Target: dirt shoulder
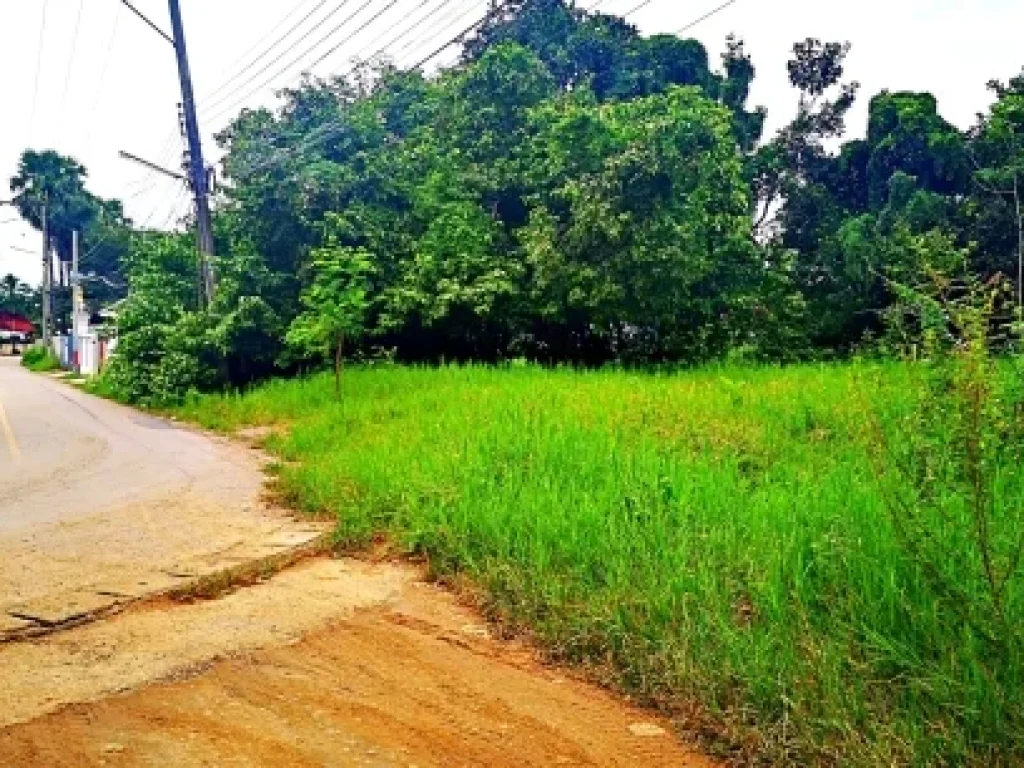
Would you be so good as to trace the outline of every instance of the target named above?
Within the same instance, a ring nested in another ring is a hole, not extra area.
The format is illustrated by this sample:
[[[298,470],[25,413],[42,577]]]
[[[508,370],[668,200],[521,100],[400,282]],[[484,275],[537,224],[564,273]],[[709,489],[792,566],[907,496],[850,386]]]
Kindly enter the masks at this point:
[[[543,666],[527,647],[494,640],[481,620],[447,593],[421,581],[413,568],[398,565],[322,559],[305,563],[262,584],[240,590],[219,600],[185,605],[150,605],[110,620],[35,641],[0,647],[0,764],[26,766],[139,765],[239,765],[522,766],[526,765],[663,766],[710,766],[673,737],[670,725],[566,674]]]

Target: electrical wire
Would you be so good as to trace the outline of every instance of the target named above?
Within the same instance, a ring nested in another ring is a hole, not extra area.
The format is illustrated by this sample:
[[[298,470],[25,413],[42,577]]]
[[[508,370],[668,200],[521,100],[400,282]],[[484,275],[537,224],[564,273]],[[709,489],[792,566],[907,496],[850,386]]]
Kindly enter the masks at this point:
[[[243,75],[272,52],[327,4],[328,0],[317,0],[315,7],[307,13],[269,46],[233,75],[210,92],[200,97],[200,101],[209,101],[223,92],[225,88],[234,83]],[[296,14],[303,6],[299,5],[290,13],[275,25],[274,29],[255,44],[233,64],[232,68],[240,61],[244,60],[281,26]]]
[[[333,120],[317,129],[294,147],[277,152],[274,156],[248,169],[247,173],[252,174],[300,154],[315,145],[338,135],[336,130],[342,126],[342,120]],[[411,66],[407,67],[407,71],[419,70],[452,46],[464,40],[488,21],[507,9],[512,0],[504,0],[489,11],[476,21]],[[735,4],[739,0],[728,0],[726,2],[694,20],[680,29],[676,34],[685,32]],[[369,0],[330,33],[300,55],[296,61],[300,61],[307,54],[317,48],[347,22],[356,16],[369,4]],[[393,1],[346,39],[350,39],[366,28],[393,5]],[[647,6],[653,0],[645,0],[626,13],[626,16]],[[344,40],[316,61],[319,63],[344,44]],[[589,10],[593,10],[605,0],[599,0]],[[344,77],[357,69],[358,65],[351,70]],[[442,7],[437,7],[434,12],[440,11]],[[289,63],[285,71],[293,65]]]
[[[340,49],[344,45],[353,39],[367,29],[375,22],[381,18],[384,14],[397,4],[398,0],[390,0],[384,7],[370,18],[357,30],[339,42],[315,61],[306,66],[306,70],[311,71]]]
[[[44,52],[45,35],[47,24],[47,13],[49,0],[43,0],[40,31],[38,46],[32,111],[32,115],[30,125],[34,126],[37,111],[39,90]]]
[[[334,135],[338,135],[336,129],[343,127],[343,121],[335,120],[327,123],[316,130],[294,147],[277,153],[275,157],[270,158],[248,169],[248,173],[252,174],[297,155],[316,144],[329,139]],[[483,25],[491,18],[509,6],[512,0],[505,0],[499,5],[494,7],[482,17],[424,58],[416,65],[412,67],[407,71],[418,69]]]
[[[368,57],[364,56],[365,52],[379,44],[386,34],[379,35],[373,40],[358,51],[354,57],[357,61],[361,59],[365,62],[374,60],[387,51],[388,47],[393,45],[406,37],[420,25],[427,21],[451,4],[455,0],[441,0],[440,4],[430,11],[419,18],[411,17],[434,0],[422,0],[410,13],[410,23],[396,36],[379,47]]]
[[[274,79],[302,61],[304,57],[319,47],[372,4],[373,0],[366,0],[360,7],[329,33],[268,79],[230,104],[209,115],[203,115],[206,120],[215,120],[228,112],[238,104],[268,85]],[[366,20],[361,23],[359,27],[338,42],[314,61],[303,65],[303,72],[309,71],[320,64],[336,52],[343,46],[368,29],[388,11],[396,5],[399,0],[390,0],[379,10]],[[296,82],[302,73],[295,77],[290,82]],[[448,5],[446,1],[442,6]]]
[[[303,58],[333,36],[372,4],[375,0],[366,0],[340,24],[313,46],[301,54],[286,67],[242,97],[240,101],[243,101],[261,90],[271,83],[276,76],[282,74],[296,64],[301,62]],[[387,4],[353,32],[339,42],[312,63],[303,66],[303,71],[309,71],[365,30],[398,2],[398,0],[390,0]],[[230,104],[227,108],[223,108],[207,118],[215,120],[229,111],[235,106]]]
[[[342,11],[353,0],[341,0],[332,10],[313,27],[306,31],[292,47],[286,49],[251,75],[248,79],[239,85],[237,90],[244,88],[277,64],[283,59],[296,47],[302,44],[319,29],[319,27]],[[242,97],[242,101],[262,89],[265,85],[278,77],[282,72],[286,71],[319,46],[347,24],[355,14],[348,17],[325,36],[319,39],[316,43],[305,50],[297,58],[292,60],[283,68],[277,71],[268,79]],[[227,101],[234,94],[227,94],[200,106],[205,110],[211,110]]]
[[[440,18],[436,19],[422,34],[410,40],[393,54],[394,60],[398,61],[409,52],[418,50],[422,47],[434,42],[442,31],[450,29],[452,22],[465,17],[471,6],[475,5],[478,0],[469,0],[469,5],[461,8],[454,8]]]
[[[686,32],[722,11],[735,4],[739,0],[729,0],[693,21],[676,31],[677,35]]]
[[[87,146],[91,139],[95,125],[95,117],[108,73],[121,16],[122,5],[118,3],[115,7],[115,14],[111,33],[107,44],[103,67],[98,82],[95,96],[92,101],[86,137],[84,142]]]
[[[501,4],[496,6],[489,12],[449,41],[415,64],[409,69],[418,70],[434,59],[446,50],[457,43],[464,41],[467,36],[481,27],[493,16],[504,10],[511,4],[511,0],[505,0]]]
[[[626,18],[648,6],[654,0],[644,0],[633,7],[629,10],[621,14],[622,18]]]
[[[71,48],[69,58],[62,99],[61,113],[63,114],[74,69],[73,66],[77,51],[77,46],[79,37],[82,14],[84,6],[84,0],[79,0]]]

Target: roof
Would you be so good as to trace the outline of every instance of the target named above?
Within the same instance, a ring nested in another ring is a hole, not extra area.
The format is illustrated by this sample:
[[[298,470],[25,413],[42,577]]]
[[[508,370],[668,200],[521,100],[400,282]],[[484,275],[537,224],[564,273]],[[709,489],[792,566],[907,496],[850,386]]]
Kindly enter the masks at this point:
[[[0,310],[0,331],[4,331],[22,334],[30,334],[34,332],[34,327],[33,323],[23,316],[13,313]]]

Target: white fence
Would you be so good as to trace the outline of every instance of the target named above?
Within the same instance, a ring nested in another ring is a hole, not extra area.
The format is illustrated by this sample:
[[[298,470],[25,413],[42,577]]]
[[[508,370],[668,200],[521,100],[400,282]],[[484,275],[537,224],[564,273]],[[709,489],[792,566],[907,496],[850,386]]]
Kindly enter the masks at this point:
[[[107,340],[99,338],[91,333],[74,337],[63,335],[53,337],[52,342],[53,350],[63,368],[77,372],[87,376],[97,375],[108,362],[116,347],[116,339]]]

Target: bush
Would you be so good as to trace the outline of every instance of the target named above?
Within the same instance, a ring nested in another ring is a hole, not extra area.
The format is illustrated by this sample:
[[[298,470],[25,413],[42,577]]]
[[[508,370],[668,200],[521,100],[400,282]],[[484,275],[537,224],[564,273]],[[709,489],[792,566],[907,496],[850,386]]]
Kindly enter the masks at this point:
[[[28,350],[23,354],[21,364],[29,370],[33,372],[49,372],[59,370],[61,367],[60,362],[49,347],[35,346]]]

